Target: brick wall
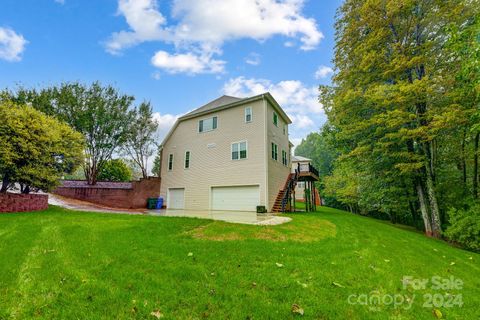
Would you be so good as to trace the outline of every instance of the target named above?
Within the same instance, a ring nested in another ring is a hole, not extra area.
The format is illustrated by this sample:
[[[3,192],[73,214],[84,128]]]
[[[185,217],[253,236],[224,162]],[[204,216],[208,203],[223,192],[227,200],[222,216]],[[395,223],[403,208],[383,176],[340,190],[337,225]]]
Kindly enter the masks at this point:
[[[48,195],[38,194],[15,194],[11,193],[1,194],[0,192],[0,213],[11,212],[20,212],[33,211],[44,210],[48,208]]]
[[[159,197],[160,191],[160,178],[154,177],[150,177],[129,183],[101,182],[94,186],[88,186],[85,181],[63,181],[62,185],[52,192],[68,198],[76,199],[114,208],[126,208],[130,209],[139,208],[146,208],[148,197]]]

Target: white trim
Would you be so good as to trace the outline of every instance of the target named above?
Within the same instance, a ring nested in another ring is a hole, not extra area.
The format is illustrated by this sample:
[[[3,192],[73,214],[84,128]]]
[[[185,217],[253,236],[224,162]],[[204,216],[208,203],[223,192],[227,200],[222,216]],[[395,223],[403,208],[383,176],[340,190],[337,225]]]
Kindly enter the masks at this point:
[[[190,168],[191,164],[191,151],[187,150],[186,149],[184,156],[184,169],[187,170]],[[188,162],[189,160],[189,165],[187,169],[186,164],[187,158],[187,152],[189,153],[189,157]]]
[[[173,153],[169,153],[169,155],[167,161],[167,171],[173,171],[174,165],[174,155]],[[170,166],[170,157],[171,159],[171,169]]]
[[[240,140],[242,141],[232,142],[231,144],[231,148],[230,157],[231,161],[247,160],[248,158],[248,140]],[[233,156],[233,146],[234,144],[238,144],[239,146],[238,152],[239,158],[237,159],[233,159],[232,154]],[[241,143],[245,143],[246,147],[246,156],[245,158],[241,158],[240,154],[241,150],[240,149],[240,145]]]
[[[264,202],[266,210],[270,212],[269,185],[269,153],[268,128],[269,124],[268,113],[268,104],[266,96],[262,95],[263,102],[264,108],[264,149],[265,147],[264,154],[264,162],[265,168],[264,172],[265,176],[265,186],[264,184],[265,192],[265,198]]]
[[[245,106],[244,113],[244,117],[245,123],[249,123],[253,122],[253,110],[251,106],[247,106],[246,108]],[[248,122],[247,117],[247,110],[250,110],[250,119]]]
[[[273,113],[273,117],[272,120],[273,124],[277,127],[279,126],[279,117],[276,111],[274,109]],[[277,123],[275,123],[274,118],[275,120],[275,116],[277,120]]]
[[[217,129],[218,129],[218,124],[219,120],[218,115],[213,115],[207,118],[198,119],[197,133],[204,133],[213,131]],[[211,119],[212,121],[212,129],[206,130],[205,129],[205,121]],[[214,124],[213,118],[217,118],[216,121],[216,126],[217,127],[213,128],[213,122]],[[200,122],[203,121],[203,127],[201,132],[200,130]]]

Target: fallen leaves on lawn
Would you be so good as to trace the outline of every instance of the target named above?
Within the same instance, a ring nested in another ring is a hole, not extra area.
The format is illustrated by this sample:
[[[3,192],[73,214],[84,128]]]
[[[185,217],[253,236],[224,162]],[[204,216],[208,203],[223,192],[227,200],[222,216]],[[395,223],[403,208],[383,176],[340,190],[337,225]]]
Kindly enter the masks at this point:
[[[384,259],[385,262],[389,263],[391,261],[388,259]]]
[[[301,285],[303,288],[307,288],[309,286],[305,283],[303,283],[297,280],[297,284]]]
[[[433,314],[437,319],[441,319],[443,316],[442,312],[440,310],[436,309],[433,310]]]
[[[162,318],[163,316],[163,314],[158,310],[154,310],[156,311],[153,311],[149,314],[152,316],[158,319]]]
[[[450,265],[452,266],[456,264],[455,262],[451,262]]]
[[[276,263],[276,266],[280,268],[283,268],[284,266],[284,265],[280,263]]]
[[[188,255],[188,257],[192,257],[194,255],[193,252],[189,252]]]
[[[333,285],[337,287],[343,288],[345,287],[341,284],[337,282],[332,282],[332,286]]]
[[[304,309],[302,308],[297,304],[293,304],[292,307],[292,313],[297,314],[303,316],[304,314]]]

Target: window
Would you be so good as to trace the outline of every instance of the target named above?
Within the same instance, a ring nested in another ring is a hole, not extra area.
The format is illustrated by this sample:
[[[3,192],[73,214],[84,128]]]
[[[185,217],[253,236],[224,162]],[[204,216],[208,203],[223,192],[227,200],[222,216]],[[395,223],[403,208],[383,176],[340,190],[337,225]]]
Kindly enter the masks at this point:
[[[247,107],[246,109],[245,107],[245,122],[248,123],[252,121],[252,109],[251,107]]]
[[[174,158],[173,154],[169,154],[168,163],[168,170],[171,171],[173,170],[173,158]]]
[[[190,167],[190,151],[186,151],[185,154],[185,159],[184,168],[187,169]]]
[[[299,182],[298,183],[298,187],[303,189],[305,186],[305,182],[301,181]]]
[[[217,117],[213,117],[211,118],[210,118],[202,120],[199,121],[199,133],[211,131],[216,129],[217,127]]]
[[[287,125],[284,125],[283,128],[283,134],[286,135],[287,131]]]
[[[276,145],[276,144],[272,142],[271,144],[272,146],[272,159],[276,161],[278,161],[278,145]]]
[[[283,165],[288,166],[287,152],[284,150],[282,150],[282,161]]]
[[[232,152],[232,160],[236,160],[245,159],[247,158],[247,142],[245,141],[242,142],[234,143],[233,142],[231,150]]]
[[[276,112],[273,112],[273,124],[278,127],[278,116]]]

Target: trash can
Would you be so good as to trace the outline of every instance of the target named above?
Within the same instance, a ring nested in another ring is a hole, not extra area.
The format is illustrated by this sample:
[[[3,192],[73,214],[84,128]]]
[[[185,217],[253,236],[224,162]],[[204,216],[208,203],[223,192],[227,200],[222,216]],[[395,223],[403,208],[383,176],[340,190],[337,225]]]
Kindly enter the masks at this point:
[[[156,205],[156,209],[161,209],[163,206],[163,198],[158,198],[157,201]]]
[[[157,202],[158,202],[157,198],[148,198],[147,203],[147,208],[150,209],[156,209],[157,207]]]

